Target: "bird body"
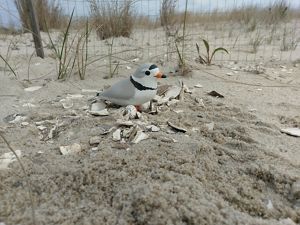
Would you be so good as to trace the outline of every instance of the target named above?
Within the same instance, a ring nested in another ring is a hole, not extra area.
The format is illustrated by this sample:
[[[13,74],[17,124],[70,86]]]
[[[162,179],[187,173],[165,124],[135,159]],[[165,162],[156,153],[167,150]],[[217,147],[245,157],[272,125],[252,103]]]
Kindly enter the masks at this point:
[[[157,78],[165,78],[166,76],[161,73],[156,65],[147,63],[140,66],[135,72],[135,73],[128,78],[119,81],[114,84],[109,88],[100,93],[99,93],[98,97],[103,100],[107,100],[115,104],[123,106],[130,105],[140,105],[153,99],[156,94],[157,90]]]

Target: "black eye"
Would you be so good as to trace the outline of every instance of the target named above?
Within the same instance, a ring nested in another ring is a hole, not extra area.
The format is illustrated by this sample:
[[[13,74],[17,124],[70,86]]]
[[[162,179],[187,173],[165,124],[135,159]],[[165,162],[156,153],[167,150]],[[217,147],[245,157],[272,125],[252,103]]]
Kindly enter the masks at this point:
[[[145,71],[146,76],[147,75],[150,75],[150,71],[146,70],[148,71]]]

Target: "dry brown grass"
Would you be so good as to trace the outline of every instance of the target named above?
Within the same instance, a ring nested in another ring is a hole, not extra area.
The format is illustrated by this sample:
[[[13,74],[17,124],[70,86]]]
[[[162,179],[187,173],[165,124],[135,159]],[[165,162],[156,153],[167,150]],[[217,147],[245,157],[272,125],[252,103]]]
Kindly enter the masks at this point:
[[[296,9],[292,9],[285,0],[278,0],[271,4],[267,7],[260,7],[257,5],[250,5],[232,9],[227,11],[214,10],[210,12],[187,12],[186,22],[189,24],[197,23],[200,24],[212,24],[222,22],[234,22],[241,23],[246,26],[246,30],[250,31],[254,31],[257,27],[258,23],[269,25],[272,24],[277,24],[281,22],[286,22],[291,19],[300,17],[300,11]],[[161,7],[160,13],[160,17],[161,25],[166,28],[170,27],[174,27],[176,24],[181,23],[183,16],[184,12],[180,12],[176,11],[176,4],[177,0],[163,0]]]
[[[133,0],[122,0],[109,1],[89,0],[91,11],[92,17],[96,28],[97,36],[102,40],[112,37],[121,37],[119,36],[128,37],[131,35],[134,23],[134,19],[132,9]]]
[[[47,27],[53,29],[59,29],[67,25],[67,19],[65,15],[63,14],[63,10],[59,4],[56,0],[39,0],[37,1],[33,1],[36,13],[36,17],[37,17],[39,23],[39,27],[41,31],[45,31],[47,30],[45,25],[45,21],[47,23]],[[27,11],[26,2],[28,0],[14,0],[14,2],[18,11],[24,31],[32,30],[30,28],[30,23]]]

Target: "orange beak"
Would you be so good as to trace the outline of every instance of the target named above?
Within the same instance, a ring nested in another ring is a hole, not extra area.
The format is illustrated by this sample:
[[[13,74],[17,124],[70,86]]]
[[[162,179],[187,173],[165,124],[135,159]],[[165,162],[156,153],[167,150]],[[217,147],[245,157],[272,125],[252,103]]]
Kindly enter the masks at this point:
[[[158,71],[155,75],[156,78],[167,78],[167,76],[163,74],[163,73],[159,71],[159,73]]]

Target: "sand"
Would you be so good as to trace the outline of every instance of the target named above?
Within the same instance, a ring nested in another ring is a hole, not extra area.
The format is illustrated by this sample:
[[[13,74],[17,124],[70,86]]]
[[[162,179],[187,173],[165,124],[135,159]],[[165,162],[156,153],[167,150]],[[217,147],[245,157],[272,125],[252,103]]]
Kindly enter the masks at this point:
[[[108,69],[100,66],[102,62],[88,68],[86,79],[81,82],[76,74],[65,81],[56,81],[55,60],[48,57],[44,60],[32,56],[30,63],[30,81],[26,81],[27,75],[28,58],[21,48],[18,54],[13,51],[11,60],[17,67],[18,79],[6,71],[0,70],[0,129],[15,150],[22,150],[21,160],[28,175],[25,175],[17,161],[10,164],[8,169],[0,170],[0,222],[7,224],[33,224],[31,204],[28,192],[28,182],[31,187],[36,224],[208,224],[300,224],[300,192],[296,185],[300,178],[300,138],[289,136],[280,132],[281,128],[300,127],[300,69],[297,63],[267,60],[260,63],[239,61],[235,62],[219,61],[214,66],[204,66],[191,61],[192,73],[185,77],[170,73],[168,79],[160,80],[160,85],[176,84],[180,78],[193,92],[183,94],[183,98],[176,104],[169,106],[161,106],[158,114],[142,113],[143,119],[133,119],[134,124],[141,121],[161,127],[160,132],[147,132],[149,138],[137,144],[121,143],[112,140],[112,133],[101,135],[101,127],[115,125],[121,109],[109,108],[110,115],[102,117],[91,116],[86,110],[95,93],[82,91],[82,89],[99,90],[132,73],[137,64],[147,60],[141,57],[138,62],[121,65],[116,76],[111,79],[103,79]],[[78,154],[62,155],[58,147],[78,143],[82,149]],[[170,131],[166,121],[170,121],[187,129],[186,133]],[[153,62],[158,64],[167,74],[173,64],[154,59]],[[73,104],[71,109],[64,109],[60,100],[70,97]],[[9,123],[13,114],[20,114],[25,119],[15,123]],[[0,155],[10,151],[1,139],[0,144]],[[100,144],[95,146],[89,144],[90,138],[95,136],[100,139]],[[226,97],[216,98],[206,94],[214,90]],[[34,86],[42,86],[38,91],[27,92],[23,89]],[[263,68],[263,73],[258,74],[250,71],[257,66]],[[52,138],[48,137],[49,132],[54,126],[58,126]],[[44,131],[39,130],[37,122],[44,121]],[[203,88],[195,88],[194,84],[201,84]],[[213,129],[209,129],[208,125],[214,123]],[[127,39],[119,38],[121,44]],[[131,55],[129,60],[138,56]]]

